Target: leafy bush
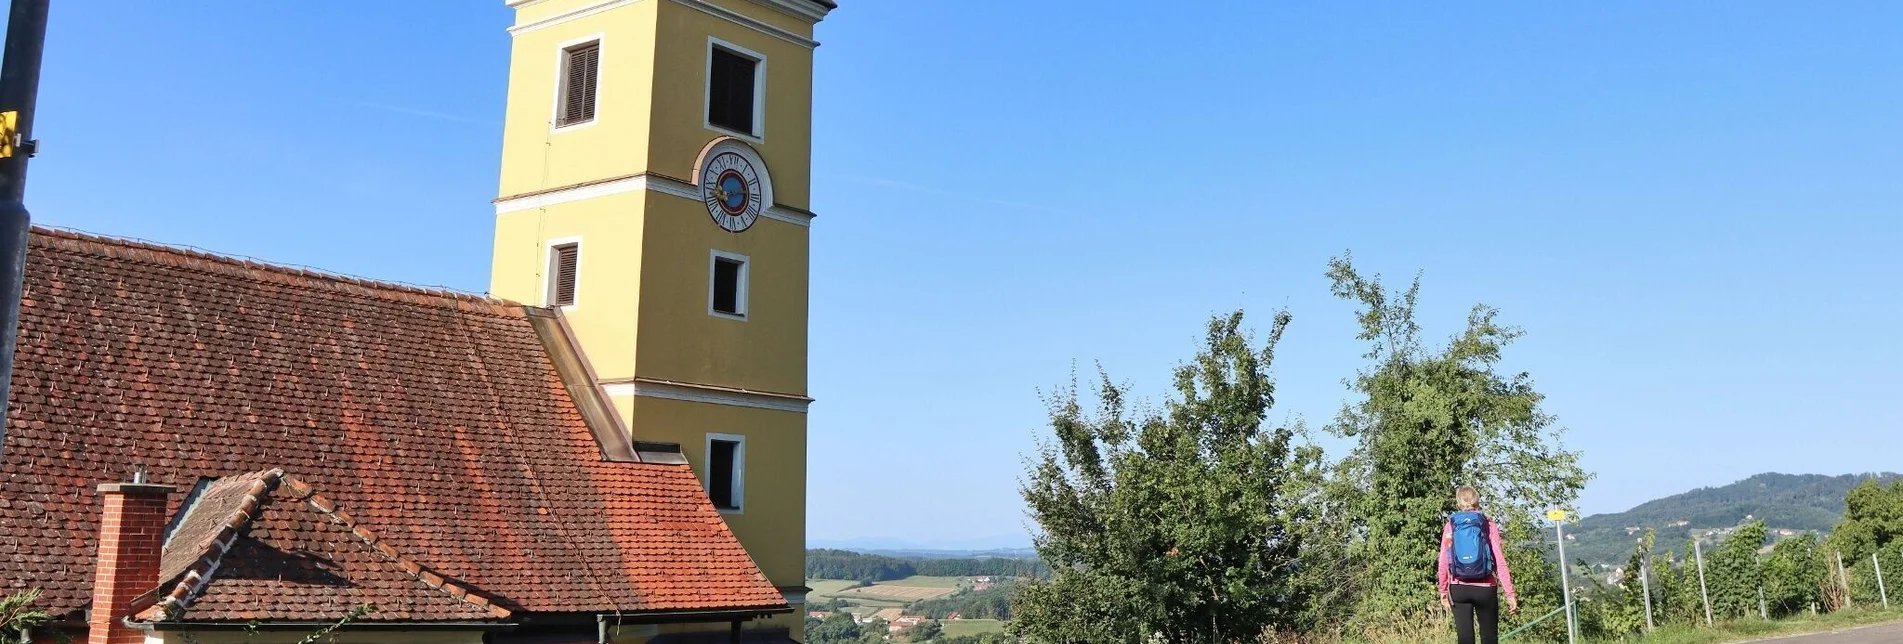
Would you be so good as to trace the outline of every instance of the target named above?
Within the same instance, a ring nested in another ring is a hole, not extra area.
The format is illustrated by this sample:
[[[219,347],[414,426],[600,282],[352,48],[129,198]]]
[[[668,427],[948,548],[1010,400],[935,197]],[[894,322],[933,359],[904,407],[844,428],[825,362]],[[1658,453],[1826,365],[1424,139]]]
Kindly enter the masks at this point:
[[[41,597],[41,590],[31,589],[0,600],[0,644],[22,644],[21,635],[28,629],[37,627],[49,621],[50,617],[47,613],[31,605]]]

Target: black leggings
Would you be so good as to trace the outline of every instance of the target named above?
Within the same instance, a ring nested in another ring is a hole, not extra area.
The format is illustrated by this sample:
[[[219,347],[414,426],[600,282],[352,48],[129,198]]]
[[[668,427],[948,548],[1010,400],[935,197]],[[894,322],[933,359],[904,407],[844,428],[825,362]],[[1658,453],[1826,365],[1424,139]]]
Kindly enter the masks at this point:
[[[1459,644],[1475,644],[1475,618],[1477,613],[1481,644],[1498,644],[1497,631],[1499,605],[1496,587],[1456,584],[1450,584],[1450,595]]]

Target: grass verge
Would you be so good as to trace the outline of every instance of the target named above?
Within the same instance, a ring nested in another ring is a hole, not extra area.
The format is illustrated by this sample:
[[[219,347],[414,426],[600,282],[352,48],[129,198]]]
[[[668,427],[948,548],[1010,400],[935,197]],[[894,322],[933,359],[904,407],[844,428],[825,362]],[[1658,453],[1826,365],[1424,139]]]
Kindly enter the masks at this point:
[[[1852,609],[1814,616],[1805,615],[1779,620],[1747,619],[1720,623],[1710,628],[1676,625],[1662,627],[1650,634],[1623,639],[1590,639],[1581,641],[1595,644],[1625,643],[1636,644],[1717,644],[1752,641],[1772,637],[1818,633],[1903,620],[1903,611],[1897,610],[1888,611]]]

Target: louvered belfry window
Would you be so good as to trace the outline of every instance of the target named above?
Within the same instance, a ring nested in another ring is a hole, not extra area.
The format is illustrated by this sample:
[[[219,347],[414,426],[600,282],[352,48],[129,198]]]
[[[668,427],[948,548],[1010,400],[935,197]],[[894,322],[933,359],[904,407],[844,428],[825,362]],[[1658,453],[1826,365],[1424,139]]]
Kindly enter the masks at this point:
[[[551,266],[551,275],[549,287],[549,306],[567,306],[575,304],[579,249],[578,244],[563,244],[552,248],[550,260]]]
[[[712,47],[711,51],[708,106],[708,123],[722,128],[751,136],[757,135],[755,107],[759,61],[721,47]]]
[[[557,128],[594,120],[596,107],[600,43],[595,42],[564,50],[562,86],[557,114]]]

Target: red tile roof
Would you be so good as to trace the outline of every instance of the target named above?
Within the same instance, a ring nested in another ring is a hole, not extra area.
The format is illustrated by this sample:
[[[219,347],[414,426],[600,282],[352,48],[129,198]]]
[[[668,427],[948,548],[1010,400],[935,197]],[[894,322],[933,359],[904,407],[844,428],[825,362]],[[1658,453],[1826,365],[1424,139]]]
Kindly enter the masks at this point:
[[[36,228],[30,245],[0,495],[0,589],[41,587],[46,607],[61,613],[84,608],[89,597],[100,503],[96,484],[127,480],[136,466],[147,467],[152,481],[191,490],[201,477],[227,477],[280,468],[329,496],[335,515],[376,527],[379,542],[508,610],[534,612],[786,610],[786,604],[729,531],[686,465],[606,462],[520,305],[481,297],[365,281],[144,244]],[[332,533],[279,527],[267,520],[257,546],[297,557],[335,547]],[[173,494],[175,512],[187,495]]]
[[[246,621],[256,619],[319,621],[339,618],[361,605],[375,604],[374,620],[494,622],[512,614],[482,594],[441,576],[428,565],[412,561],[382,539],[378,531],[350,517],[309,485],[278,470],[211,479],[177,521],[163,551],[158,602],[137,615],[143,621]]]

